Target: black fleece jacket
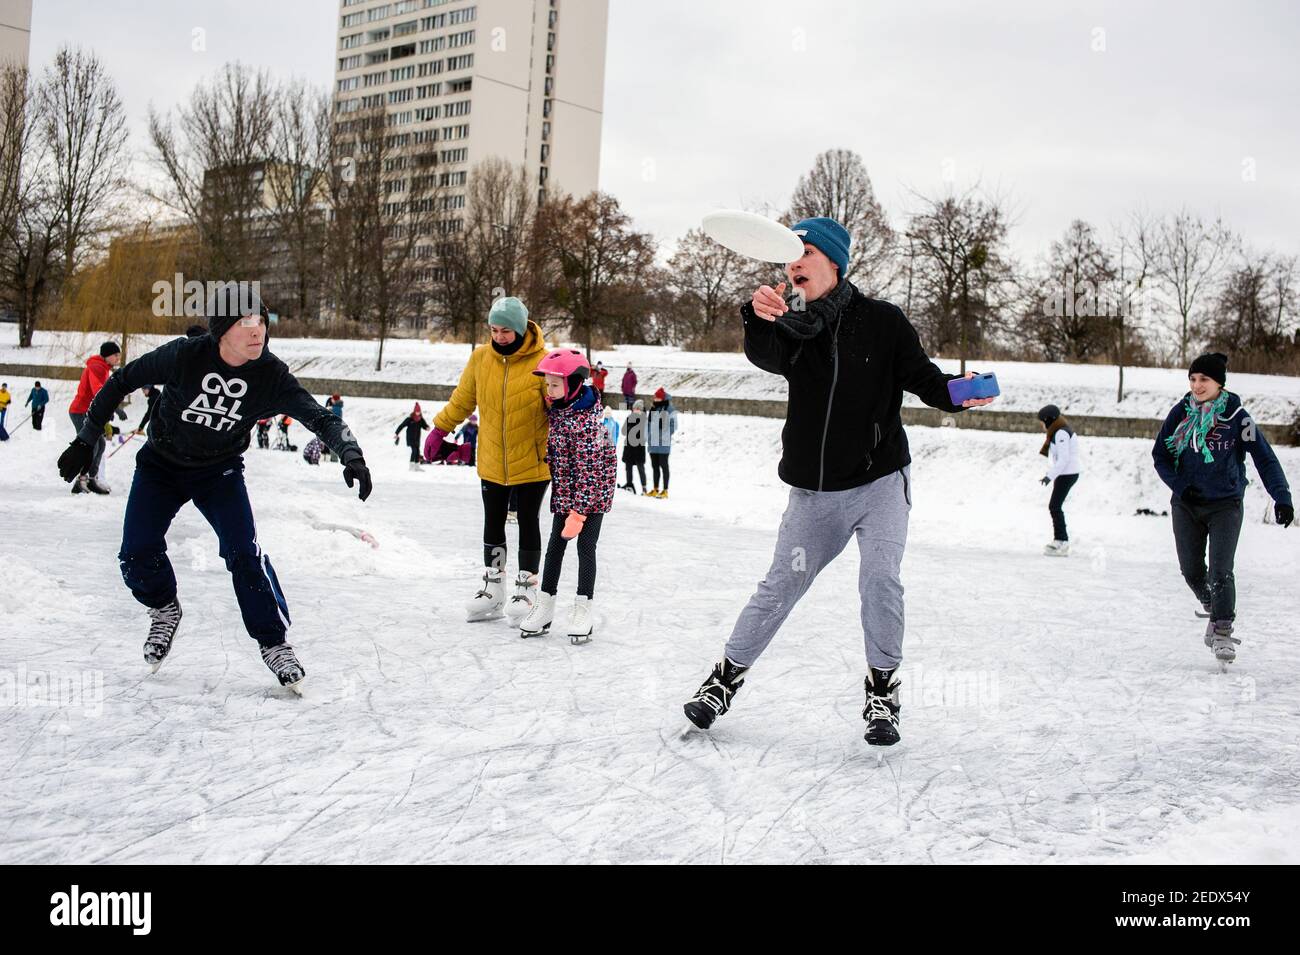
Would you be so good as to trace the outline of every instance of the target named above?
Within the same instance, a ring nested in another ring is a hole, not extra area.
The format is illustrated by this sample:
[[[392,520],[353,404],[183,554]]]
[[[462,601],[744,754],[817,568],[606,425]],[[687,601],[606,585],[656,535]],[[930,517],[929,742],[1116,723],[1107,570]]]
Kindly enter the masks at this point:
[[[896,305],[864,296],[855,287],[850,302],[814,337],[803,342],[791,336],[777,323],[759,318],[748,303],[742,307],[745,355],[759,368],[785,377],[789,385],[787,417],[782,434],[783,453],[778,472],[782,481],[804,490],[835,491],[858,487],[899,470],[911,463],[910,452],[900,416],[903,390],[911,392],[928,405],[954,414],[964,409],[951,403],[946,382],[960,376],[946,375],[928,358],[912,325]]]
[[[319,404],[298,382],[283,362],[266,349],[259,359],[232,368],[220,358],[218,343],[210,336],[175,339],[119,368],[96,394],[79,437],[91,444],[127,393],[148,385],[163,385],[162,395],[148,417],[148,443],[165,461],[182,468],[202,467],[240,454],[249,446],[249,435],[257,420],[287,413],[315,434],[347,464],[362,457],[361,450],[342,420]]]

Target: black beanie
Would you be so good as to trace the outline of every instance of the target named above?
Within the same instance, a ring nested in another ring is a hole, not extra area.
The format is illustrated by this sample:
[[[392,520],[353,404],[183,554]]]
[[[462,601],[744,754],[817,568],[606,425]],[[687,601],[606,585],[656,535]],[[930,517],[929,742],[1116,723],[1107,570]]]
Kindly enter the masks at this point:
[[[112,341],[106,341],[100,346],[99,353],[101,357],[106,358],[116,354],[120,354],[121,349],[117,343]]]
[[[1226,372],[1228,357],[1220,352],[1204,354],[1195,359],[1192,363],[1189,370],[1189,377],[1193,374],[1202,374],[1214,380],[1222,387],[1226,382]]]
[[[1045,425],[1050,426],[1052,422],[1059,418],[1061,413],[1059,408],[1053,404],[1048,404],[1039,410],[1036,417]]]
[[[217,284],[209,290],[207,298],[208,333],[218,342],[230,328],[245,315],[261,315],[269,330],[269,311],[259,295],[254,293],[250,308],[245,309],[246,302],[241,300],[241,289],[233,283],[227,285]]]

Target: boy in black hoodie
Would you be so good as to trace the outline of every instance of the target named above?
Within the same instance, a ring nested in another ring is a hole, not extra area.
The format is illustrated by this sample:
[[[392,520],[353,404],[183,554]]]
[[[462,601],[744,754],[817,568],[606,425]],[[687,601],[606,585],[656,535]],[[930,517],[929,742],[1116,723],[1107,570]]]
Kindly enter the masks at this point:
[[[360,447],[340,418],[325,410],[300,386],[285,364],[265,348],[268,312],[259,302],[246,312],[224,299],[210,301],[209,333],[201,337],[176,339],[125,365],[109,378],[88,410],[84,427],[58,460],[60,475],[68,482],[88,468],[96,439],[125,394],[154,383],[165,386],[148,423],[147,441],[137,454],[135,475],[126,508],[120,562],[124,581],[150,614],[151,626],[144,648],[145,661],[156,671],[168,654],[182,616],[174,572],[166,554],[166,532],[179,509],[191,500],[216,531],[247,630],[259,644],[263,659],[282,685],[297,691],[306,673],[285,636],[290,622],[287,605],[271,563],[259,545],[244,480],[242,456],[255,422],[280,412],[294,415],[342,458],[347,486],[357,484],[361,501],[370,495],[371,481]]]

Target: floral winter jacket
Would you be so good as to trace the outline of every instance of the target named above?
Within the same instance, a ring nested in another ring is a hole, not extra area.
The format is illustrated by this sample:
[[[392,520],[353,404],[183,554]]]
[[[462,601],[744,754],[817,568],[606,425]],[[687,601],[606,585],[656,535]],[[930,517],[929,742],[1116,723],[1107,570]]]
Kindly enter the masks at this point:
[[[615,447],[603,422],[604,412],[592,387],[587,384],[572,404],[548,409],[549,429],[547,444],[547,461],[551,476],[551,512],[564,515],[571,510],[584,514],[607,513],[612,507],[617,477],[617,459]]]

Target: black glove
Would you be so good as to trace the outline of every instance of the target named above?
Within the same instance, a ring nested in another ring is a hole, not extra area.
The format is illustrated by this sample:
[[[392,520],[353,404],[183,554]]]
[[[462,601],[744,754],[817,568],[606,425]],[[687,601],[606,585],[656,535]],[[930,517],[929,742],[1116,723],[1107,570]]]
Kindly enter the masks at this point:
[[[127,413],[123,409],[119,408],[114,411],[116,417],[120,420],[127,420]]]
[[[359,499],[364,502],[370,495],[372,488],[372,484],[369,470],[361,456],[355,456],[345,463],[343,472],[346,485],[351,489],[357,481]]]
[[[1281,504],[1279,503],[1275,505],[1275,516],[1277,523],[1285,528],[1289,526],[1294,520],[1294,510],[1292,505]]]
[[[66,483],[70,483],[80,475],[87,472],[91,465],[93,457],[93,448],[79,438],[75,438],[69,445],[58,459],[58,467],[60,475]]]
[[[1044,476],[1041,480],[1040,483],[1045,486],[1050,484],[1051,480],[1048,476]]]

